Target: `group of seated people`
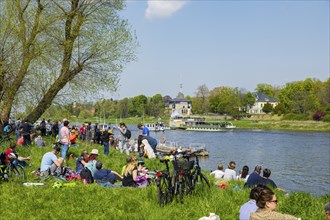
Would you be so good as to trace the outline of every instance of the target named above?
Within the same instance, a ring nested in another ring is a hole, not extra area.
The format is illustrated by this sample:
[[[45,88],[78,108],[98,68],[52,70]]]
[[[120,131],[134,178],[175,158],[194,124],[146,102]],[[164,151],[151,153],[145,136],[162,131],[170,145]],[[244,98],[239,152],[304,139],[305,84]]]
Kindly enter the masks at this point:
[[[94,149],[89,153],[85,150],[82,151],[80,157],[77,158],[76,163],[76,173],[81,175],[83,180],[82,172],[85,168],[89,170],[92,177],[93,181],[103,186],[108,187],[128,186],[129,187],[144,187],[148,185],[148,179],[147,170],[144,166],[144,161],[134,156],[127,156],[126,160],[126,164],[123,168],[121,174],[115,171],[109,169],[103,168],[103,163],[97,160],[99,154],[98,149]],[[41,163],[40,169],[41,175],[49,175],[58,176],[62,175],[63,170],[62,166],[63,166],[64,159],[61,157],[57,158],[57,154],[61,151],[61,148],[57,145],[53,147],[52,151],[44,154]],[[116,184],[116,182],[121,182],[121,184]]]
[[[211,172],[210,175],[214,175],[215,179],[234,180],[240,180],[244,181],[247,187],[251,187],[260,184],[267,185],[273,188],[277,188],[277,186],[274,181],[269,178],[271,174],[271,170],[268,168],[263,169],[263,176],[261,176],[262,167],[259,165],[256,166],[254,170],[250,175],[249,172],[249,167],[246,165],[240,170],[238,175],[236,175],[236,170],[235,172],[236,164],[234,161],[230,161],[228,167],[223,171],[224,168],[222,163],[218,163],[218,169],[214,171]]]

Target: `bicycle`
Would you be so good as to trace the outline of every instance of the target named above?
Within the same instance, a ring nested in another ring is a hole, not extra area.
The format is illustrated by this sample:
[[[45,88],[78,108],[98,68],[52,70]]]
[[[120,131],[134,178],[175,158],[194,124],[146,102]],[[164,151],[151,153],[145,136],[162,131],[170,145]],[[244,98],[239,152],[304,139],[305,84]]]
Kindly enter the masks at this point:
[[[166,169],[162,171],[157,171],[155,175],[155,182],[158,189],[158,201],[160,206],[163,206],[168,203],[172,202],[174,194],[174,188],[172,184],[172,178],[170,174],[170,171],[168,163],[169,163],[169,158],[165,157],[165,159],[161,159],[160,161],[161,163],[165,163],[166,167]]]
[[[1,154],[0,152],[0,175],[1,179],[7,182],[7,181],[11,180],[15,182],[24,182],[25,180],[25,173],[24,168],[23,166],[19,164],[19,162],[16,158],[10,159],[10,161],[7,165],[6,162],[6,155],[3,151]]]
[[[177,154],[182,154],[183,159],[178,159],[176,154],[175,156],[173,161],[172,161],[174,169],[174,189],[175,189],[174,193],[175,195],[179,194],[179,199],[181,203],[183,203],[185,193],[186,195],[191,194],[191,193],[193,189],[191,175],[190,171],[193,167],[194,165],[194,161],[189,161],[189,159],[190,155],[185,152],[177,152]]]
[[[198,151],[191,153],[191,156],[195,156],[195,162],[193,171],[191,172],[192,184],[193,190],[199,182],[198,180],[200,180],[200,184],[201,183],[205,182],[210,189],[210,183],[206,176],[201,172],[201,167],[199,165]]]

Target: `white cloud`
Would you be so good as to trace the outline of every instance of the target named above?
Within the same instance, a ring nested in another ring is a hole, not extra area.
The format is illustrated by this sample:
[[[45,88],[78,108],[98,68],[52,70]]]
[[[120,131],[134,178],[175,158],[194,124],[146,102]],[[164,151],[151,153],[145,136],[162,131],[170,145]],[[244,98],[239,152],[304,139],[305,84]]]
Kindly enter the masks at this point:
[[[145,17],[149,19],[155,18],[159,18],[171,16],[174,13],[180,9],[185,5],[187,1],[185,0],[177,0],[179,1],[171,0],[148,0],[148,7],[145,12]]]

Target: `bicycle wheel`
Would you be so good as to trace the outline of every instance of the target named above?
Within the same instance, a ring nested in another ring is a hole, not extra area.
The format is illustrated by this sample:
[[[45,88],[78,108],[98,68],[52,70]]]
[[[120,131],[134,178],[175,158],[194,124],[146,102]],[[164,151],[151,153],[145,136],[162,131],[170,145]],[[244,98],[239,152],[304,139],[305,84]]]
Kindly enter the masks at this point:
[[[9,167],[9,177],[10,181],[19,182],[24,182],[25,180],[25,172],[23,167],[19,165],[15,166],[16,165],[11,165],[11,167]]]
[[[180,182],[178,186],[179,190],[179,193],[180,203],[183,203],[184,191],[185,186],[184,188],[184,186],[185,184],[183,180],[182,182]]]
[[[171,192],[170,192],[168,183],[167,179],[163,176],[161,176],[157,185],[158,189],[158,201],[160,206],[163,206],[168,203],[171,202],[171,198],[172,198]]]

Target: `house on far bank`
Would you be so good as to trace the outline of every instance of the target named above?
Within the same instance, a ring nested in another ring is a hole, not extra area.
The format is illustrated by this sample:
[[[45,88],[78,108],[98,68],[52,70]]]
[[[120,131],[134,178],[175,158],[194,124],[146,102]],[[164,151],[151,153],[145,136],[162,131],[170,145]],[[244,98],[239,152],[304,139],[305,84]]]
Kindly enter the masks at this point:
[[[252,114],[267,114],[261,110],[263,109],[263,108],[266,103],[270,103],[274,109],[278,103],[278,99],[268,96],[266,94],[259,92],[254,92],[253,95],[255,96],[256,100],[255,104],[250,108],[248,105],[247,109],[247,113]]]
[[[191,112],[192,106],[191,101],[187,99],[184,98],[184,94],[182,92],[182,85],[180,85],[180,91],[177,96],[177,97],[173,99],[169,96],[166,96],[163,98],[165,102],[165,106],[166,112],[167,114],[172,115],[174,114],[179,117],[184,117],[191,116],[192,114],[192,110]]]

